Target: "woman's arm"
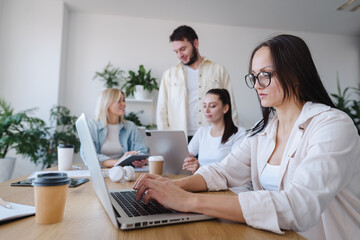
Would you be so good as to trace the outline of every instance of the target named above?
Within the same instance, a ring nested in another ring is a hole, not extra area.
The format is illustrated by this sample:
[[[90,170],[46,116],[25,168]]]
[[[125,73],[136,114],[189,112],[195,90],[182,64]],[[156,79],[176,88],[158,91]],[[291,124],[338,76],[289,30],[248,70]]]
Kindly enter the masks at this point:
[[[206,190],[206,185],[204,179],[199,175],[190,176],[180,180],[172,181],[166,179],[160,176],[151,174],[142,174],[133,187],[137,192],[137,200],[139,201],[145,193],[143,202],[147,203],[152,199],[167,207],[178,211],[187,212],[195,212],[207,215],[240,222],[245,222],[237,196],[200,194],[193,193],[183,190],[197,191]]]
[[[102,162],[101,161],[101,166],[109,168],[114,167],[114,165],[120,160],[111,159],[107,159],[109,160],[106,160]]]
[[[219,218],[245,223],[245,221],[239,201],[237,196],[223,195],[198,194],[194,194],[195,198],[193,200],[194,203],[189,206],[193,208],[188,212],[196,212],[204,214],[208,216],[211,216]]]
[[[188,145],[189,157],[185,158],[184,161],[183,166],[183,170],[186,170],[192,172],[193,175],[195,172],[199,167],[199,163],[198,159],[193,156],[197,156],[199,152],[199,144],[200,139],[199,135],[201,131],[204,127],[200,127],[195,133]]]
[[[193,192],[208,191],[208,189],[206,183],[204,179],[201,175],[197,174],[190,176],[181,179],[175,180],[173,181],[175,185],[187,191]]]
[[[200,136],[200,133],[204,127],[200,127],[195,133],[193,137],[189,143],[188,144],[188,149],[189,153],[195,156],[197,156],[199,153]]]

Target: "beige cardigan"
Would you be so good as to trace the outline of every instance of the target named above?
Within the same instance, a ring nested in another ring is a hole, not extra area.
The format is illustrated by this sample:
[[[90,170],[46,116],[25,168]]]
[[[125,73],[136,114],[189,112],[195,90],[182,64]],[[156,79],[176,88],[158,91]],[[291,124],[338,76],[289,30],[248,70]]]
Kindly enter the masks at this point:
[[[160,130],[183,130],[187,135],[187,105],[186,73],[184,64],[180,63],[164,72],[161,82],[158,97],[156,120],[157,120],[157,128]],[[213,88],[226,88],[231,96],[232,112],[233,119],[235,124],[239,124],[238,116],[234,99],[232,93],[232,87],[229,75],[224,67],[205,58],[204,59],[199,68],[198,99],[197,106],[199,110],[197,120],[198,122],[198,126],[204,126],[208,125],[207,121],[202,111],[203,107],[203,98],[207,91]]]
[[[205,166],[199,169],[195,174],[201,174],[204,178],[210,191],[220,190],[244,184],[252,181],[255,191],[237,194],[247,224],[253,227],[281,233],[281,229],[298,231],[309,239],[354,239],[360,235],[360,138],[352,121],[345,113],[322,104],[314,104],[308,101],[304,106],[301,113],[294,126],[285,149],[280,167],[280,179],[278,191],[265,191],[258,180],[275,146],[275,139],[278,120],[276,116],[271,120],[265,130],[255,136],[247,138],[222,161],[211,166]]]

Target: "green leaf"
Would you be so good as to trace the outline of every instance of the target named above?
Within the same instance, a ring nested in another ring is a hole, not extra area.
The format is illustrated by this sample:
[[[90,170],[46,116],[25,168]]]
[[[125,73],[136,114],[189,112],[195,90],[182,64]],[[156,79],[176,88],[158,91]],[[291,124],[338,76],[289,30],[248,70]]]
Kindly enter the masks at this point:
[[[348,114],[353,121],[355,125],[358,130],[358,134],[360,135],[360,104],[359,100],[355,100],[351,99],[350,98],[353,93],[360,94],[360,83],[358,87],[359,88],[350,87],[346,87],[343,91],[341,88],[339,78],[337,73],[337,94],[334,93],[330,94],[333,97],[335,106],[340,110],[341,110]]]
[[[122,85],[121,89],[124,89],[125,91],[126,96],[133,95],[135,90],[135,86],[138,85],[143,85],[144,89],[149,91],[150,92],[154,90],[155,89],[159,89],[155,78],[151,78],[151,71],[150,69],[147,73],[145,67],[142,65],[140,65],[138,70],[137,73],[131,70],[128,71],[129,76],[127,77],[126,82]]]
[[[30,158],[30,160],[36,164],[42,164],[42,167],[50,167],[57,161],[57,145],[60,143],[75,145],[75,153],[79,151],[80,145],[79,139],[77,138],[75,124],[77,117],[71,115],[70,110],[63,106],[54,106],[50,111],[50,121],[53,127],[48,127],[42,119],[30,116],[35,109],[31,109],[21,112],[15,114],[10,106],[4,100],[0,99],[0,158],[5,157],[9,149],[13,148],[17,153]]]
[[[93,78],[93,80],[98,78],[102,81],[104,82],[104,86],[107,88],[112,88],[115,86],[119,86],[119,81],[123,81],[125,79],[123,76],[124,71],[119,68],[117,68],[113,67],[111,63],[109,62],[105,67],[103,71],[101,72],[95,72],[95,74]]]

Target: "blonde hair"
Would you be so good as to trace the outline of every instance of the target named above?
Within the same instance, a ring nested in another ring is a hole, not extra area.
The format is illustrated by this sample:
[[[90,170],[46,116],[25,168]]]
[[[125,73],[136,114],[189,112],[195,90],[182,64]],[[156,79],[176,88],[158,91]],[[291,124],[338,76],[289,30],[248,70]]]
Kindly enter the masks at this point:
[[[124,92],[118,89],[114,88],[108,88],[104,90],[103,90],[98,97],[96,109],[95,114],[95,119],[96,121],[100,121],[104,127],[107,127],[108,121],[108,109],[111,103],[118,102],[122,96],[125,96]],[[120,117],[119,121],[124,122],[124,118]]]

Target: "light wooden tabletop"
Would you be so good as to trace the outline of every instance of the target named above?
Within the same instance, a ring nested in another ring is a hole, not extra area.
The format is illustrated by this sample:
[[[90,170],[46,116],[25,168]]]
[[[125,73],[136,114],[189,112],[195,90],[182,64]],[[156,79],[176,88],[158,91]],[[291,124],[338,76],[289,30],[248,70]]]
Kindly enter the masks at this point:
[[[248,239],[254,240],[259,239],[304,239],[298,234],[292,231],[286,231],[284,235],[279,235],[266,231],[255,229],[246,225],[218,219],[206,221],[179,224],[148,228],[133,230],[122,231],[114,227],[107,215],[96,195],[91,182],[88,182],[75,188],[69,188],[63,221],[59,223],[48,225],[39,225],[35,223],[35,217],[33,216],[4,223],[0,223],[0,238],[9,240],[14,239],[19,239],[23,240],[30,239],[42,240],[69,239],[143,239],[149,240],[154,239],[169,239],[173,240],[180,239]],[[0,184],[0,196],[7,201],[34,206],[34,192],[32,187],[10,187],[9,183],[25,179],[25,177],[5,182]],[[109,189],[113,189],[132,188],[134,182],[124,183],[113,183],[106,177],[106,181]],[[234,194],[229,191],[215,193],[215,194]],[[170,178],[177,178],[174,176],[166,176]],[[206,194],[214,194],[214,193],[203,193]]]

